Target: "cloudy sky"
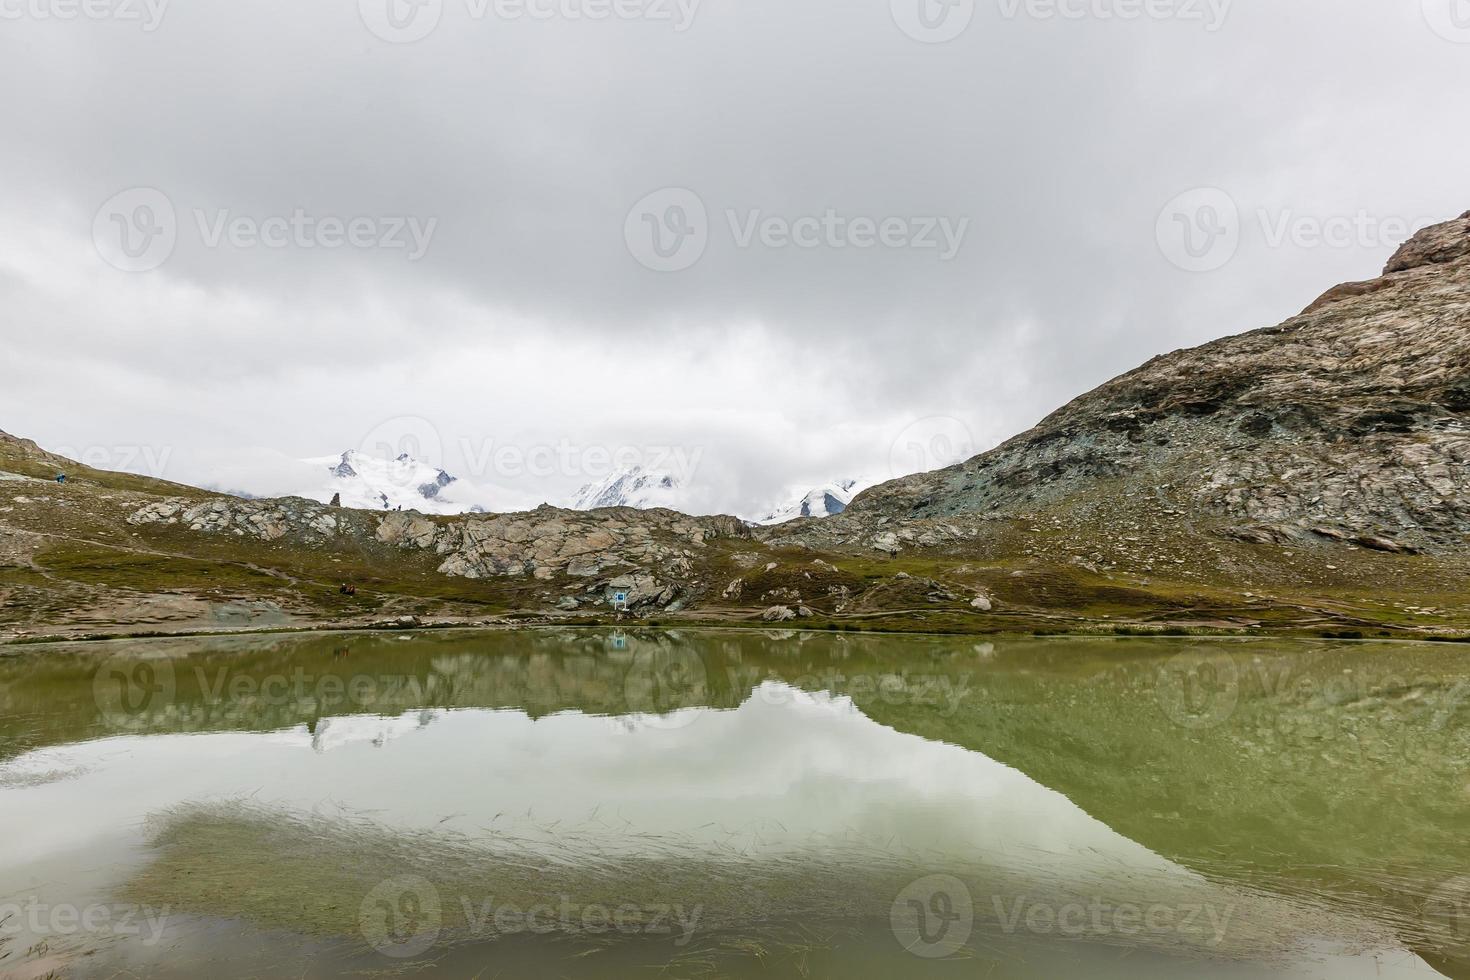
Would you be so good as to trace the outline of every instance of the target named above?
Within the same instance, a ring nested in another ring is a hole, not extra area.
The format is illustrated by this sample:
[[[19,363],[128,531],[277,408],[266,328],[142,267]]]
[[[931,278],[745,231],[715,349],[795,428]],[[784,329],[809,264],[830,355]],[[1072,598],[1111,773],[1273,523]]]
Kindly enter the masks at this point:
[[[945,463],[1023,430],[1068,399],[1159,353],[1282,321],[1336,282],[1373,276],[1410,227],[1470,209],[1464,98],[1470,78],[1470,2],[1462,0],[617,0],[0,0],[0,324],[5,350],[0,427],[101,465],[258,492],[292,490],[292,459],[394,445],[416,448],[462,477],[557,501],[619,459],[693,461],[701,509],[753,513],[792,489],[851,474],[879,478]]]

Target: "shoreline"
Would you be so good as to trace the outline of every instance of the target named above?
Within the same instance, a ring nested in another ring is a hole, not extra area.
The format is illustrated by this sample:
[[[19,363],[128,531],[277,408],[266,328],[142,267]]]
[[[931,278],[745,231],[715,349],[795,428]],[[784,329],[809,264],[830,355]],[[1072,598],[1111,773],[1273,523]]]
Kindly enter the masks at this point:
[[[543,630],[627,630],[774,631],[817,635],[832,634],[901,637],[948,637],[992,640],[1047,639],[1125,639],[1245,641],[1284,640],[1356,643],[1396,643],[1422,645],[1470,644],[1470,633],[1416,636],[1405,636],[1383,631],[1383,635],[1344,635],[1344,631],[1195,629],[1168,626],[1157,629],[1111,624],[1097,629],[964,631],[859,627],[851,624],[816,626],[800,626],[732,620],[653,620],[618,622],[419,622],[408,626],[395,623],[306,625],[168,632],[148,631],[127,633],[96,632],[77,636],[31,636],[0,639],[0,656],[31,648],[76,644],[98,644],[150,640],[218,639],[254,636],[365,635],[380,633],[501,632]]]

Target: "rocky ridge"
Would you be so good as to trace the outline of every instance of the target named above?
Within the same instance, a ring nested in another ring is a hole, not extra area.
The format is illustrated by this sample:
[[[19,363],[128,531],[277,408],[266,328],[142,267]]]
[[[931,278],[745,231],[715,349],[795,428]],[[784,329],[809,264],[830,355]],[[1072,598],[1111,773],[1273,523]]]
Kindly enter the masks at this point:
[[[814,544],[861,539],[877,549],[936,545],[974,535],[981,520],[1058,512],[1105,484],[1121,512],[1130,497],[1147,497],[1176,521],[1256,544],[1325,539],[1383,551],[1464,551],[1470,543],[1470,499],[1462,491],[1470,481],[1470,219],[1470,214],[1424,230],[1400,248],[1379,279],[1337,287],[1281,325],[1161,356],[1075,400],[999,448],[955,466],[886,483],[859,495],[844,514],[824,522],[820,532],[796,525],[787,537]]]

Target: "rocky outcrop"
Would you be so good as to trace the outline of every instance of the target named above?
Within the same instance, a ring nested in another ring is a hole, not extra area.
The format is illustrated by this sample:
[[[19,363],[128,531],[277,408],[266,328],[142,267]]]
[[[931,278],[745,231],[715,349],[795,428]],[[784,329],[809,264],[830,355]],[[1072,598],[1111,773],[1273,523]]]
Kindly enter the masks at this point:
[[[569,596],[557,603],[567,612],[584,603],[611,604],[615,593],[623,594],[624,609],[668,608],[704,589],[701,568],[711,541],[750,537],[745,524],[732,517],[694,518],[663,510],[612,509],[588,513],[543,507],[531,513],[431,518],[415,512],[395,511],[380,516],[364,511],[344,511],[297,499],[253,501],[218,496],[201,502],[168,497],[140,506],[126,518],[131,527],[176,526],[204,534],[226,534],[267,542],[287,541],[319,546],[336,537],[363,539],[408,555],[423,553],[434,559],[439,574],[468,579],[583,580],[581,600]]]
[[[463,517],[433,521],[416,514],[394,513],[384,517],[377,533],[379,541],[405,548],[431,550],[443,559],[438,569],[444,574],[474,579],[504,576],[595,578],[608,570],[633,567],[656,568],[672,575],[689,574],[692,559],[712,538],[749,536],[741,523],[732,518],[691,518],[668,511],[615,510],[586,513],[544,507],[527,514]]]
[[[846,537],[887,552],[962,537],[976,530],[976,519],[1016,517],[1066,507],[1103,486],[1120,509],[1133,494],[1155,499],[1182,524],[1217,527],[1239,540],[1294,540],[1321,526],[1336,528],[1346,539],[1377,550],[1464,549],[1470,539],[1470,368],[1470,220],[1468,216],[1423,230],[1401,248],[1378,280],[1339,287],[1284,324],[1165,355],[1079,398],[996,450],[946,469],[884,484],[860,495],[844,514],[824,522],[823,538]]]
[[[177,498],[167,498],[143,506],[127,518],[127,523],[136,527],[158,524],[179,525],[196,532],[245,536],[262,541],[275,541],[292,534],[309,542],[333,538],[339,530],[338,520],[321,505],[295,498],[282,500],[256,501],[227,498],[215,498],[200,503]]]

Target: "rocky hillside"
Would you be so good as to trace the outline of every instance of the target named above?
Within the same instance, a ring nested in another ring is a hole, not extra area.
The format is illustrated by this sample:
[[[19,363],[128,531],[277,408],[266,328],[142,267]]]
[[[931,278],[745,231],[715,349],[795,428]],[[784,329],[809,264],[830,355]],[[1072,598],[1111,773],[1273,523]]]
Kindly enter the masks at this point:
[[[917,519],[1026,512],[1061,506],[1103,481],[1119,496],[1166,497],[1179,511],[1178,518],[1245,541],[1285,543],[1314,536],[1387,551],[1459,551],[1470,541],[1470,351],[1470,218],[1463,218],[1424,230],[1401,248],[1378,279],[1337,286],[1293,319],[1276,326],[1159,357],[1073,401],[1004,446],[954,467],[890,482],[862,494],[849,508],[854,515]]]

